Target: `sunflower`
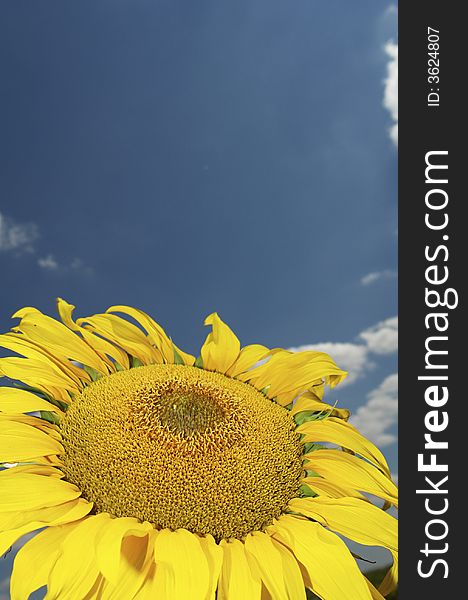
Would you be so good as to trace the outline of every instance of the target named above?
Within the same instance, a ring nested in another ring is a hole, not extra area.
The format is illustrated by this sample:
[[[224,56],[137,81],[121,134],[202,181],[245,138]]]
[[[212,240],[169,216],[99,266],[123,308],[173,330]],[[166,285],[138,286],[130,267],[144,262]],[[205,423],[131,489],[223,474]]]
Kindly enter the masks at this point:
[[[0,556],[24,535],[41,530],[21,547],[15,558],[11,579],[11,600],[24,600],[37,589],[47,586],[47,599],[81,600],[85,599],[240,600],[300,600],[306,598],[305,587],[326,600],[380,599],[392,591],[397,583],[397,521],[384,510],[397,502],[397,492],[383,454],[348,422],[349,412],[323,402],[324,385],[334,387],[346,376],[326,353],[310,351],[297,353],[256,344],[241,348],[238,338],[215,312],[204,321],[211,329],[197,359],[179,349],[152,318],[132,307],[114,305],[104,313],[73,320],[74,306],[58,298],[60,322],[28,306],[14,315],[20,322],[0,338],[0,345],[15,355],[0,358],[0,374],[10,380],[10,387],[0,387],[0,476]],[[364,545],[385,547],[393,554],[394,562],[378,591],[361,572],[343,537]],[[381,508],[369,500],[369,495],[380,497],[385,503]]]

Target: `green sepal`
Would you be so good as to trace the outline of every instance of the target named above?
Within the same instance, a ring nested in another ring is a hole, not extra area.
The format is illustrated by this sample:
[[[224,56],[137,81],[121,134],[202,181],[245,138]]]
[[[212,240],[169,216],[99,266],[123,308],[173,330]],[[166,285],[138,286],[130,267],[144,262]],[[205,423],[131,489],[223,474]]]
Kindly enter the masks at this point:
[[[316,472],[312,470],[306,468],[305,473],[306,473],[306,477],[315,477],[322,478],[322,476]]]
[[[123,366],[116,362],[115,361],[114,365],[116,369],[116,371],[123,371],[125,370]]]
[[[143,364],[139,359],[135,357],[130,355],[130,368],[134,368],[143,366]]]
[[[97,371],[93,368],[86,365],[83,365],[83,369],[91,378],[93,382],[98,380],[98,379],[102,377],[102,374]]]
[[[306,422],[318,420],[322,420],[328,417],[329,413],[325,412],[309,411],[300,411],[294,415],[294,420],[298,426]]]
[[[195,361],[193,366],[196,367],[204,369],[203,368],[203,360],[201,356],[198,356]]]
[[[173,351],[174,355],[174,363],[172,364],[179,365],[185,365],[185,363],[183,359],[179,353],[178,352],[174,344],[172,344]]]
[[[303,453],[306,454],[310,453],[317,450],[323,449],[323,446],[319,445],[314,442],[305,442],[303,445]]]
[[[300,486],[299,491],[300,497],[316,497],[318,494],[311,489],[308,485],[304,484]]]
[[[41,419],[46,421],[54,425],[58,425],[60,423],[60,419],[59,416],[52,412],[48,411],[39,411],[40,417]]]

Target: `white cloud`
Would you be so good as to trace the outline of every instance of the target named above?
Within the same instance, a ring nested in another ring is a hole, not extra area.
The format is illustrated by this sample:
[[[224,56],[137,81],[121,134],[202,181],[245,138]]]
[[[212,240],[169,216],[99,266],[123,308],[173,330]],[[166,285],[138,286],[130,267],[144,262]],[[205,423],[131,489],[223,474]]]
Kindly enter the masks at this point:
[[[390,354],[396,352],[398,347],[398,317],[393,317],[380,322],[362,333],[358,336],[365,341],[368,349],[370,352],[381,355]]]
[[[387,65],[387,74],[384,83],[384,92],[383,105],[389,112],[393,122],[389,132],[390,137],[396,146],[398,145],[398,45],[392,41],[388,41],[385,47],[385,52],[389,58]]]
[[[382,383],[368,394],[366,404],[358,408],[355,415],[349,421],[366,437],[382,448],[397,441],[397,436],[386,431],[397,422],[398,410],[398,378],[397,374],[392,374],[384,379]]]
[[[387,280],[396,278],[397,274],[395,270],[382,270],[384,271],[372,272],[362,277],[360,281],[362,285],[367,286],[372,284],[380,280]]]
[[[47,270],[54,270],[58,269],[59,266],[57,261],[56,260],[53,256],[54,255],[49,254],[44,258],[39,258],[37,262],[40,267]]]
[[[34,244],[39,236],[39,232],[37,226],[33,223],[18,223],[0,213],[0,252],[14,252],[18,253],[34,251]]]

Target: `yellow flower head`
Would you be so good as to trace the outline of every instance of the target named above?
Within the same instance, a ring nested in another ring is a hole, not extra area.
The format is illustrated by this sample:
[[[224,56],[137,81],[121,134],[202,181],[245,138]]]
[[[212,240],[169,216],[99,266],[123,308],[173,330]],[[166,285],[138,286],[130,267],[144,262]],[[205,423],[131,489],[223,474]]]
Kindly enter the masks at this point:
[[[386,507],[397,504],[397,493],[382,453],[347,422],[350,413],[322,402],[324,386],[334,387],[346,376],[327,354],[312,351],[296,353],[255,344],[241,348],[238,338],[215,312],[204,321],[211,329],[197,359],[178,348],[155,321],[138,309],[115,305],[104,313],[73,321],[73,305],[57,300],[61,323],[28,306],[14,315],[20,322],[7,334],[0,335],[0,345],[15,354],[0,359],[0,375],[9,379],[11,387],[0,387],[0,462],[9,467],[0,470],[0,556],[24,535],[42,528],[16,555],[11,580],[11,600],[26,600],[33,591],[47,585],[47,599],[170,600],[302,600],[307,587],[324,600],[381,599],[395,588],[397,576],[397,520],[370,502],[364,493],[383,498]],[[365,577],[338,533],[363,545],[387,547],[395,562],[377,591]]]

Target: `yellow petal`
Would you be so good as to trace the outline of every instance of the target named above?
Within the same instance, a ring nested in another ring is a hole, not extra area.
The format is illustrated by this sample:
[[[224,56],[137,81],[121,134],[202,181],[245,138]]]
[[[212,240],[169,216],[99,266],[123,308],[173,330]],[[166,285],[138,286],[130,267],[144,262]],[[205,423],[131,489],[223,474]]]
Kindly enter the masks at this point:
[[[269,592],[273,600],[288,600],[288,595],[285,588],[285,583],[283,575],[283,561],[280,553],[273,543],[269,535],[262,532],[256,532],[247,536],[244,541],[247,556],[251,556],[254,560],[261,578],[265,586]]]
[[[220,318],[217,313],[213,313],[205,319],[205,325],[212,325],[212,332],[208,334],[204,344],[201,349],[201,355],[203,362],[203,368],[207,370],[217,371],[221,373],[226,373],[239,356],[240,348],[240,343],[237,337],[232,331]]]
[[[55,439],[35,427],[32,427],[28,424],[10,420],[0,419],[0,462],[17,462],[26,461],[34,457],[42,455],[63,454],[64,450],[61,444]]]
[[[297,560],[304,566],[309,577],[312,591],[324,600],[371,600],[371,596],[367,585],[355,561],[343,541],[336,535],[326,530],[318,523],[286,515],[282,515],[268,530],[273,537],[291,549]]]
[[[15,332],[11,332],[2,336],[2,345],[28,358],[32,358],[40,362],[44,363],[44,368],[51,369],[60,376],[66,375],[79,388],[83,387],[83,382],[90,383],[92,378],[83,370],[68,360],[66,356],[58,356],[51,351],[46,345],[41,345],[21,333]]]
[[[317,399],[315,395],[307,392],[297,399],[291,410],[291,414],[294,415],[304,411],[308,411],[328,413],[333,416],[346,420],[350,417],[350,411],[346,409],[340,409],[325,403]]]
[[[207,535],[199,538],[199,541],[208,563],[209,575],[209,588],[206,596],[206,600],[215,600],[216,596],[216,591],[223,561],[223,549],[215,541],[211,535]]]
[[[19,539],[26,534],[46,526],[54,526],[78,521],[87,515],[92,508],[93,504],[82,499],[78,499],[74,501],[64,503],[57,507],[43,508],[34,511],[30,510],[23,516],[17,513],[18,523],[21,519],[24,522],[27,516],[30,520],[19,527],[12,529],[0,532],[0,556]]]
[[[337,450],[327,450],[323,449],[304,455],[307,460],[306,466],[331,482],[375,495],[388,501],[396,506],[398,505],[398,492],[396,486],[390,479],[374,466],[356,456]]]
[[[103,374],[107,374],[108,372],[106,365],[92,349],[78,336],[61,323],[50,317],[41,313],[28,313],[22,317],[20,322],[14,329],[21,332],[30,340],[39,346],[44,348],[62,361],[74,360],[90,367]],[[14,317],[19,315],[17,312]]]
[[[98,568],[96,564],[94,548],[96,538],[109,521],[109,515],[101,513],[83,519],[71,529],[61,543],[59,556],[52,569],[49,577],[47,598],[62,598],[77,599],[84,598],[95,583],[99,575]]]
[[[48,476],[50,477],[63,478],[65,474],[58,469],[50,465],[40,464],[20,464],[0,471],[0,482],[6,478],[15,477],[19,473],[25,473]]]
[[[106,312],[110,313],[119,312],[127,315],[135,319],[146,331],[150,340],[160,351],[166,363],[174,364],[175,360],[174,347],[186,365],[194,365],[195,357],[180,350],[170,339],[165,332],[163,328],[148,315],[142,311],[128,306],[111,306]]]
[[[318,401],[323,401],[323,397],[325,392],[325,385],[322,383],[318,383],[311,387],[304,395],[308,396]]]
[[[289,549],[278,541],[271,537],[274,546],[279,552],[281,556],[284,581],[289,600],[305,600],[306,598],[305,585],[300,568],[295,558]]]
[[[210,582],[208,563],[197,536],[183,529],[175,531],[164,529],[156,536],[154,544],[154,556],[156,563],[156,570],[155,579],[158,595],[166,600],[179,600],[183,598],[188,598],[195,600],[204,600],[209,590]]]
[[[385,600],[384,596],[376,589],[370,581],[366,578],[366,581],[370,591],[373,600]]]
[[[244,544],[238,540],[233,539],[231,540],[222,540],[220,544],[223,549],[223,563],[220,578],[218,592],[218,600],[260,600],[262,587],[261,580],[251,568],[247,560]]]
[[[390,477],[390,471],[387,463],[383,455],[378,448],[358,432],[352,425],[334,417],[330,417],[324,420],[307,422],[299,426],[296,431],[304,436],[304,442],[328,442],[342,446],[362,456],[378,467]]]
[[[129,600],[135,597],[135,596],[144,584],[147,575],[150,569],[154,564],[152,549],[150,545],[151,532],[147,531],[143,536],[129,534],[122,538],[117,559],[117,563],[119,567],[115,578],[112,582],[105,580],[106,584],[101,590],[99,596],[100,600],[122,600],[122,591]],[[96,597],[90,595],[91,599]]]
[[[54,527],[49,527],[35,536],[19,549],[14,562],[11,577],[10,589],[11,593],[11,600],[24,600],[28,598],[31,593],[47,584],[49,574],[59,554],[59,546],[64,536],[70,527],[64,526],[56,526]]]
[[[252,368],[261,360],[268,356],[270,352],[268,348],[262,345],[254,344],[243,348],[235,361],[230,368],[226,371],[226,375],[232,377],[236,377]]]
[[[379,587],[379,591],[384,597],[391,593],[396,589],[398,582],[398,553],[395,551],[392,552],[393,558],[393,564],[387,573]]]
[[[50,367],[43,362],[33,359],[13,357],[8,357],[4,358],[0,358],[0,373],[13,380],[17,380],[36,388],[41,387],[46,390],[48,386],[53,386],[67,390],[72,392],[76,392],[80,389],[77,383],[71,379],[63,372],[56,372]]]
[[[41,527],[53,523],[65,523],[81,519],[92,510],[93,504],[81,498],[76,499],[54,506],[47,506],[25,511],[10,511],[0,513],[0,530],[12,530],[19,529],[32,523],[38,522],[42,523]]]
[[[359,498],[365,500],[364,496],[355,490],[342,486],[334,482],[329,481],[320,477],[305,477],[300,481],[305,484],[318,495],[333,498],[341,498],[345,496]]]
[[[2,478],[2,492],[0,498],[0,511],[11,511],[32,510],[42,508],[48,506],[54,506],[74,499],[80,496],[81,492],[75,485],[53,477],[46,477],[39,475],[28,473],[18,473],[13,476]]]
[[[83,598],[83,600],[94,600],[98,599],[100,600],[104,600],[107,589],[110,585],[103,576],[99,574],[90,590],[87,592]],[[119,600],[120,600],[121,596],[118,596]]]
[[[345,378],[347,373],[339,369],[330,357],[324,353],[311,351],[296,353],[283,350],[276,353],[265,363],[239,376],[242,381],[249,381],[259,389],[268,388],[268,396],[275,399],[283,406],[289,404],[295,397],[312,388],[325,382],[333,387]]]
[[[115,363],[117,363],[125,369],[130,367],[129,361],[127,353],[122,350],[110,342],[79,326],[72,320],[72,314],[75,306],[68,303],[61,298],[57,298],[57,308],[61,319],[65,326],[81,335],[86,343],[96,352],[112,371],[115,371]],[[114,360],[109,360],[109,357]]]
[[[153,528],[149,523],[140,523],[136,518],[126,517],[111,519],[97,542],[96,551],[97,562],[100,570],[107,580],[116,585],[119,579],[119,571],[125,567],[121,551],[124,540],[129,537],[145,538]]]
[[[38,411],[47,411],[54,412],[58,414],[63,414],[61,410],[49,402],[32,393],[18,388],[4,387],[0,387],[0,411],[8,414],[19,413],[24,413]]]
[[[17,353],[31,360],[36,364],[41,364],[45,374],[50,373],[61,379],[65,378],[70,381],[75,388],[81,388],[82,384],[81,379],[90,381],[89,376],[84,372],[68,361],[59,359],[49,352],[47,348],[41,347],[20,333],[9,333],[0,335],[0,346]]]
[[[0,424],[4,422],[9,423],[22,423],[33,427],[43,432],[56,441],[61,442],[62,438],[59,428],[55,425],[48,422],[41,418],[25,414],[12,414],[0,413]]]
[[[63,462],[59,459],[57,455],[49,455],[45,456],[41,456],[33,457],[19,464],[28,464],[41,465],[52,466],[60,468],[63,468]]]
[[[139,328],[122,318],[115,315],[106,313],[107,314],[98,314],[85,318],[77,319],[76,323],[81,326],[90,331],[109,340],[139,360],[144,365],[159,363],[163,362],[162,355],[160,351],[152,345],[147,337]]]
[[[290,500],[289,507],[293,510],[317,521],[334,531],[343,535],[361,544],[374,546],[379,545],[387,548],[392,551],[397,551],[397,520],[387,513],[368,502],[353,498],[332,499],[320,497],[304,498]]]

